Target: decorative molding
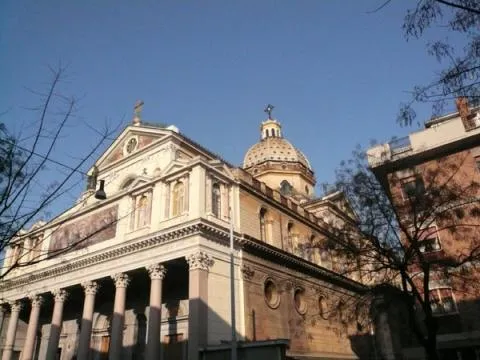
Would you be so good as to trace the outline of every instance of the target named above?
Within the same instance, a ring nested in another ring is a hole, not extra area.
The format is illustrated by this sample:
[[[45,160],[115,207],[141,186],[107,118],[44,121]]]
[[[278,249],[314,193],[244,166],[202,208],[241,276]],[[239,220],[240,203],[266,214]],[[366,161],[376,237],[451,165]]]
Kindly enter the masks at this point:
[[[53,294],[55,302],[64,302],[66,301],[68,297],[68,293],[66,290],[62,289],[56,289],[51,291],[52,295]]]
[[[41,306],[44,302],[44,300],[43,296],[34,294],[36,295],[31,295],[30,294],[29,299],[31,303],[32,308],[37,308]]]
[[[22,302],[18,300],[14,300],[16,301],[10,301],[9,303],[12,314],[14,312],[20,312],[23,308],[24,307]]]
[[[96,295],[100,287],[98,283],[95,281],[89,281],[81,284],[81,285],[84,289],[85,295]]]
[[[189,265],[189,270],[194,270],[198,269],[208,271],[211,266],[213,266],[214,262],[213,260],[207,253],[200,251],[201,252],[194,253],[187,256],[186,255],[186,259]]]
[[[128,287],[129,283],[130,283],[130,279],[128,275],[124,273],[118,273],[110,277],[114,280],[116,288],[124,288]]]
[[[153,264],[151,265],[146,267],[147,270],[152,281],[153,280],[162,280],[165,278],[166,274],[166,268],[161,264]]]
[[[242,275],[244,280],[249,280],[249,281],[253,279],[255,272],[252,267],[249,266],[244,264],[241,269]]]

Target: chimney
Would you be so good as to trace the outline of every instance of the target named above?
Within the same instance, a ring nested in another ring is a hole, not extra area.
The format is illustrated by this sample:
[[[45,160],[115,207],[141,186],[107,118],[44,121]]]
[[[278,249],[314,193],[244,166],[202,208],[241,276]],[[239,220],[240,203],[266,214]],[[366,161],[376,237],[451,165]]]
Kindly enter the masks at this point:
[[[468,104],[468,99],[465,97],[458,97],[456,100],[456,106],[459,114],[466,130],[469,130],[475,127],[475,126],[470,116],[470,112]]]

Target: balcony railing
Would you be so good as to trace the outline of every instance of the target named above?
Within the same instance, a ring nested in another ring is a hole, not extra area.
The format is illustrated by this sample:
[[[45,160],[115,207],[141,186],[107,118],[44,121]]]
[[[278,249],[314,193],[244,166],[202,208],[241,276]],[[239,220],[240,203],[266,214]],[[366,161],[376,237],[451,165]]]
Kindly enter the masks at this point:
[[[410,139],[410,137],[408,136],[397,139],[395,139],[389,142],[389,145],[392,156],[393,155],[401,153],[408,151],[412,149]]]

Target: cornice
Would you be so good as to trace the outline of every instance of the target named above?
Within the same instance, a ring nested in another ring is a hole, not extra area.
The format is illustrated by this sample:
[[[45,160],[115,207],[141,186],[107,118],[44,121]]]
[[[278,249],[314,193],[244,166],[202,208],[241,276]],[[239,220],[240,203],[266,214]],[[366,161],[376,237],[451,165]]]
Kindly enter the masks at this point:
[[[278,263],[290,268],[314,276],[312,277],[327,279],[331,282],[357,292],[363,292],[367,290],[367,287],[362,284],[329,270],[309,262],[292,254],[257,240],[247,235],[243,235],[242,239],[240,239],[240,243],[243,249],[250,253],[261,256],[267,259],[274,260]]]
[[[133,240],[126,244],[122,244],[115,248],[100,250],[96,253],[72,260],[67,263],[59,263],[44,269],[3,281],[0,285],[0,291],[5,291],[45,279],[67,274],[72,271],[83,269],[104,262],[112,260],[166,243],[199,234],[208,239],[226,246],[229,242],[230,234],[227,228],[201,218],[193,222],[188,223],[183,226],[153,234],[147,237]],[[331,271],[313,264],[303,259],[244,234],[234,233],[234,242],[247,252],[275,262],[292,269],[318,278],[322,278],[330,282],[360,293],[366,290],[365,286]]]

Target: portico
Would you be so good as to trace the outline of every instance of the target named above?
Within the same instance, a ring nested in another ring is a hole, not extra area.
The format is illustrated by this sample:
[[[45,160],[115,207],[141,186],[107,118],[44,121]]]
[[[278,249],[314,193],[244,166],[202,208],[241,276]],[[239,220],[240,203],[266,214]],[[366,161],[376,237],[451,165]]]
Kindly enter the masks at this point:
[[[16,331],[20,315],[27,320],[27,329],[21,359],[71,359],[76,351],[77,359],[117,359],[130,357],[134,354],[145,359],[161,359],[164,354],[173,353],[183,358],[198,359],[198,347],[206,345],[208,300],[208,272],[214,261],[211,255],[203,251],[195,251],[184,257],[158,263],[154,263],[124,272],[116,272],[109,277],[92,278],[81,283],[45,291],[39,291],[27,297],[10,300],[9,306],[10,316],[8,322],[7,338],[5,343],[2,360],[13,359]],[[73,323],[77,330],[69,333],[68,329]],[[71,348],[72,344],[78,344],[76,350]],[[198,313],[188,311],[192,308],[198,310]]]

